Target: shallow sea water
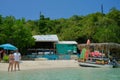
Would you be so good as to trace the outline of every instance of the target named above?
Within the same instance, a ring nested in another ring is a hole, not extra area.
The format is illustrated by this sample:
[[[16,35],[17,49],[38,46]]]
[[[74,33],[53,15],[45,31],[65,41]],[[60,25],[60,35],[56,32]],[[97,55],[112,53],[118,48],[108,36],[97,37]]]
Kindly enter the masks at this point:
[[[0,74],[0,80],[120,80],[120,68],[83,68],[79,67],[81,68],[69,68],[53,69],[46,69],[30,70],[24,70],[13,72],[1,71]]]

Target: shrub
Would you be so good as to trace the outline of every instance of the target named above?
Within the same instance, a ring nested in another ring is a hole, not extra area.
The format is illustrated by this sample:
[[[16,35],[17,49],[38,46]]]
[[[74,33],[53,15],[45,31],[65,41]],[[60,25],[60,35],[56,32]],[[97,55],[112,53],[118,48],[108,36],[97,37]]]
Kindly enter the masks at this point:
[[[3,60],[3,61],[8,62],[9,60],[9,56],[8,55],[4,55]]]

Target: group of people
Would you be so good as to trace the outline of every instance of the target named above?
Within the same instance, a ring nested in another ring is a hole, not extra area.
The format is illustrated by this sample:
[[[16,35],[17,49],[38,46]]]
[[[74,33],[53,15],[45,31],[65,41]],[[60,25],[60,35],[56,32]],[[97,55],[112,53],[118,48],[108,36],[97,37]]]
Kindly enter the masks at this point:
[[[18,51],[17,49],[15,53],[14,53],[11,51],[9,55],[9,60],[8,73],[9,71],[13,71],[13,67],[15,72],[17,67],[19,72],[20,71],[20,67],[19,62],[20,64],[21,55]]]

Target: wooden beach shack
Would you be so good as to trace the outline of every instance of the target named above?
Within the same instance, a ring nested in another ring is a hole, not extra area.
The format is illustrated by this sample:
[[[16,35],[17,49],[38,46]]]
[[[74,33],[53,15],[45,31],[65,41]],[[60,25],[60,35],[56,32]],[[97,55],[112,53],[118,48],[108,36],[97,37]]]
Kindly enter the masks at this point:
[[[57,36],[58,35],[36,35],[32,36],[35,38],[35,46],[33,46],[33,48],[40,49],[55,49],[55,42],[56,44],[59,40]]]
[[[28,49],[28,55],[32,55],[34,59],[35,56],[35,58],[38,57],[43,57],[43,55],[48,54],[55,54],[56,50],[55,48],[55,44],[58,43],[59,39],[58,39],[57,35],[35,35],[33,36],[35,40],[35,45],[29,48]]]

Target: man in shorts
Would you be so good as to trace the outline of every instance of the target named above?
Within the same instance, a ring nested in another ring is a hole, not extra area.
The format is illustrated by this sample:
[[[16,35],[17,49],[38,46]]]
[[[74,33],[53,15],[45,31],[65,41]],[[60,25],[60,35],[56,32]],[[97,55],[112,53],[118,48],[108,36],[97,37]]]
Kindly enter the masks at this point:
[[[16,70],[16,66],[18,69],[18,71],[20,71],[20,67],[19,62],[20,64],[21,55],[18,51],[17,49],[16,52],[14,54],[14,65],[15,63],[14,68],[15,72]]]

